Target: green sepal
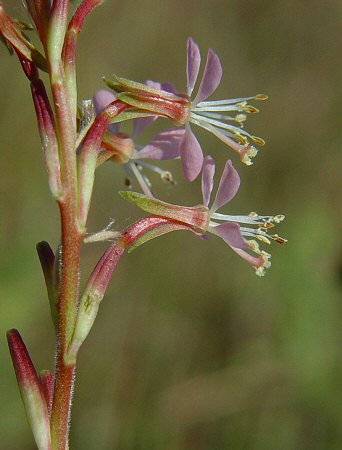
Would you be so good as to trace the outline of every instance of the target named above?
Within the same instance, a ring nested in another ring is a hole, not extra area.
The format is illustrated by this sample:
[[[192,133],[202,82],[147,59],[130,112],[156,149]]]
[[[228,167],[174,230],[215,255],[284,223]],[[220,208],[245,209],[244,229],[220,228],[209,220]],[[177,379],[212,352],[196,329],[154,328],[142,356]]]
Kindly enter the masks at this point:
[[[176,95],[172,93],[158,89],[150,87],[145,84],[133,81],[113,74],[113,80],[109,80],[103,77],[104,82],[108,87],[116,92],[130,92],[139,93],[146,96],[159,96],[164,98],[175,99]]]
[[[177,220],[177,219],[172,212],[174,205],[161,201],[153,197],[150,197],[140,193],[129,191],[119,191],[119,194],[125,199],[139,207],[141,209],[149,213],[164,217],[172,218]]]
[[[129,120],[137,118],[141,118],[153,116],[152,112],[142,111],[138,109],[131,109],[129,110],[124,112],[112,119],[110,123],[118,123]]]
[[[117,98],[123,102],[141,110],[149,111],[150,115],[161,115],[166,117],[170,117],[170,112],[165,108],[165,104],[163,103],[153,101],[152,97],[143,96],[138,93],[132,92],[123,92],[118,94],[117,93]]]
[[[185,224],[194,228],[195,231],[202,234],[206,233],[209,225],[209,209],[204,205],[200,205],[192,207],[179,206],[164,202],[153,197],[151,197],[138,193],[130,191],[119,191],[119,194],[125,199],[129,201],[148,213],[172,219]]]

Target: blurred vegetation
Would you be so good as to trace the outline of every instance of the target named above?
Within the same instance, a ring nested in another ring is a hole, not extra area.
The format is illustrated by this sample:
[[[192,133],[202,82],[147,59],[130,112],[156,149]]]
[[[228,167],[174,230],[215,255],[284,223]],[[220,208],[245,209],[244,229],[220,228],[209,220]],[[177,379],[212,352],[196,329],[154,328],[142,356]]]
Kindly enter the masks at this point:
[[[232,213],[286,213],[287,219],[278,232],[290,240],[285,247],[272,245],[273,266],[264,279],[257,278],[250,267],[217,239],[203,242],[186,233],[175,233],[152,242],[125,257],[114,276],[91,335],[80,355],[72,421],[72,450],[296,450],[338,450],[342,448],[341,284],[342,280],[341,204],[342,180],[341,76],[342,6],[341,0],[239,0],[162,0],[107,0],[89,19],[80,40],[78,57],[80,98],[89,98],[101,85],[101,76],[114,73],[137,80],[153,79],[173,81],[181,90],[185,88],[185,46],[188,35],[194,36],[204,53],[211,46],[221,58],[225,74],[215,98],[246,96],[265,91],[270,97],[259,115],[248,118],[248,129],[267,139],[267,146],[261,150],[253,167],[241,167],[236,157],[212,136],[201,135],[204,148],[222,164],[229,156],[240,170],[243,185],[228,210]],[[44,239],[57,246],[59,225],[58,211],[50,197],[28,85],[15,58],[8,55],[3,45],[0,49],[1,106],[0,115],[1,155],[0,199],[1,209],[0,233],[1,359],[1,448],[10,450],[34,448],[22,407],[4,337],[7,328],[19,328],[38,368],[43,369],[53,365],[54,338],[43,281],[34,245]],[[118,197],[117,190],[123,186],[123,172],[112,163],[98,170],[89,231],[101,230],[112,217],[120,229],[140,215],[138,211]],[[178,184],[171,188],[154,179],[155,189],[164,200],[195,204],[200,201],[199,182],[185,184],[178,164],[170,164]],[[85,246],[82,283],[105,247],[105,243]],[[20,1],[6,3],[14,15],[26,18]]]

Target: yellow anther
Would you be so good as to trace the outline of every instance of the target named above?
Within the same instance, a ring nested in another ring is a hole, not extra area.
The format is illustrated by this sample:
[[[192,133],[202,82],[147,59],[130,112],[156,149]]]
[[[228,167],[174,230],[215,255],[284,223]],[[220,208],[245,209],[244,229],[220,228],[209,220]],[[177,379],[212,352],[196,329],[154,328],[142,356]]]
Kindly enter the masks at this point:
[[[262,253],[260,251],[259,244],[254,240],[250,240],[249,239],[248,244],[251,250],[258,254]]]
[[[271,242],[267,237],[263,235],[258,234],[256,235],[257,239],[266,244],[271,244]]]
[[[253,142],[257,143],[258,145],[263,146],[265,145],[265,140],[260,137],[256,136],[252,136],[251,139],[252,137]]]
[[[274,223],[270,222],[272,221],[267,221],[265,220],[261,226],[261,228],[266,230],[274,227],[275,226]]]
[[[287,242],[287,239],[283,238],[276,234],[270,236],[273,240],[280,244],[283,244]]]
[[[243,110],[248,113],[258,113],[259,111],[259,109],[255,108],[256,107],[249,105],[245,105],[247,106],[244,106]]]
[[[237,132],[235,132],[235,139],[240,143],[244,145],[248,145],[248,141],[246,137]]]
[[[266,100],[268,99],[268,95],[264,94],[258,94],[253,98],[256,100]]]

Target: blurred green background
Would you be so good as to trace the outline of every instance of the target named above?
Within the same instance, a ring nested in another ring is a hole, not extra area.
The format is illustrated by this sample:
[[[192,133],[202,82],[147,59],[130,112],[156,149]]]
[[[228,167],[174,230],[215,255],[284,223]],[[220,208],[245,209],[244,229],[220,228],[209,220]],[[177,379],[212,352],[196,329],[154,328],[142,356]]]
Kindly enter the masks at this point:
[[[185,90],[185,41],[190,34],[199,43],[204,61],[207,48],[212,47],[221,58],[225,76],[214,98],[225,98],[267,93],[271,99],[259,105],[263,112],[248,119],[247,129],[267,140],[252,167],[242,167],[233,153],[211,135],[197,133],[204,147],[221,165],[231,156],[242,177],[240,192],[226,210],[231,213],[284,213],[288,218],[276,231],[290,240],[286,246],[271,245],[273,266],[262,280],[255,276],[253,270],[217,238],[204,242],[187,233],[174,233],[152,242],[123,258],[102,304],[95,327],[80,354],[72,420],[71,448],[77,450],[337,450],[342,448],[342,390],[341,323],[342,313],[341,170],[342,166],[341,83],[342,2],[338,0],[186,0],[108,0],[90,17],[80,38],[78,58],[80,98],[88,98],[102,85],[101,76],[114,73],[140,81],[151,79],[170,81]],[[54,338],[42,275],[34,245],[43,238],[56,248],[59,231],[58,211],[50,196],[28,84],[16,59],[0,46],[0,131],[1,153],[0,202],[1,206],[0,237],[1,358],[0,449],[10,450],[35,448],[26,422],[5,339],[5,331],[13,326],[20,330],[39,370],[53,366]],[[117,190],[124,186],[121,168],[109,163],[98,171],[88,231],[98,231],[113,217],[119,230],[141,215],[138,210],[118,197]],[[155,192],[164,200],[192,204],[200,202],[199,182],[185,184],[178,162],[164,165],[172,169],[177,185],[166,186],[154,178]],[[106,246],[102,243],[84,246],[82,283]],[[6,2],[11,14],[26,19],[20,0]]]

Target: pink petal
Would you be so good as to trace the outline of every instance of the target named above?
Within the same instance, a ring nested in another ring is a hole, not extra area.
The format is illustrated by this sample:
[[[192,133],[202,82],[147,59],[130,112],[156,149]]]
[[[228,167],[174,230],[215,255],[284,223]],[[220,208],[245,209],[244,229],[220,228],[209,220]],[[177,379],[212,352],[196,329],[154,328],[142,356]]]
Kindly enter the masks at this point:
[[[162,82],[161,85],[161,89],[164,91],[171,93],[177,94],[178,90],[177,92],[176,86],[169,82]]]
[[[105,89],[99,89],[95,94],[93,98],[94,107],[97,115],[101,113],[106,107],[116,99],[116,97],[113,92]]]
[[[218,86],[221,80],[222,74],[222,69],[220,61],[218,57],[215,52],[211,49],[209,49],[207,56],[206,64],[201,82],[199,88],[197,95],[193,103],[196,104],[204,100],[210,96],[214,92]]]
[[[115,94],[111,91],[105,89],[101,89],[97,91],[93,97],[93,102],[96,114],[97,115],[101,113],[107,106],[113,102],[116,98]],[[110,124],[108,128],[111,132],[116,133],[119,131],[120,125],[119,123],[113,123],[115,124]]]
[[[227,243],[232,247],[240,249],[249,248],[248,244],[241,235],[240,228],[239,224],[235,222],[226,222],[214,227],[209,227],[209,231],[217,235],[223,239]]]
[[[215,168],[215,164],[213,158],[210,156],[206,156],[204,159],[202,171],[202,186],[203,202],[205,206],[209,206],[208,205],[210,201],[210,196],[213,188],[214,180]]]
[[[216,195],[214,202],[211,208],[211,211],[214,212],[227,203],[235,196],[239,188],[240,184],[240,178],[237,172],[229,159],[226,164],[222,174]]]
[[[199,48],[197,44],[193,40],[190,36],[187,41],[187,93],[190,97],[196,82],[198,76],[200,65],[201,60]]]
[[[203,155],[201,147],[195,136],[189,127],[187,128],[182,139],[180,143],[180,154],[182,162],[183,170],[185,176],[189,181],[193,181],[199,174],[202,168],[203,160]]]
[[[180,139],[184,136],[185,130],[184,128],[176,128],[167,130],[166,130],[156,135],[150,143],[141,149],[138,153],[138,159],[146,158],[147,159],[152,159],[163,160],[172,159],[179,156]]]

